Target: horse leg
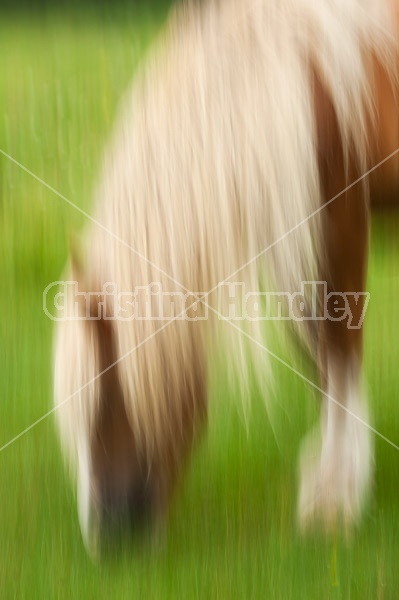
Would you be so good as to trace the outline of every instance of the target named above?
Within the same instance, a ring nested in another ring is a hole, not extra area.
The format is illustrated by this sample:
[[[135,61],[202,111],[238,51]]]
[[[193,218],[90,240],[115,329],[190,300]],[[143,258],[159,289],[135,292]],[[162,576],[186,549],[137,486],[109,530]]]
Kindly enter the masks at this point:
[[[304,449],[301,464],[301,482],[299,498],[299,517],[303,527],[312,519],[320,520],[328,527],[334,526],[340,515],[346,524],[352,523],[360,513],[361,507],[370,479],[372,454],[369,431],[367,424],[367,408],[361,378],[363,336],[362,321],[365,305],[365,296],[357,293],[365,291],[368,244],[368,207],[361,183],[327,206],[323,212],[323,233],[326,253],[322,277],[327,285],[327,292],[344,294],[330,297],[323,309],[326,320],[321,321],[318,357],[321,384],[324,391],[321,424],[321,443],[312,438]],[[343,185],[344,178],[338,178]]]
[[[313,80],[319,168],[323,197],[327,203],[321,214],[322,242],[324,247],[320,249],[320,280],[325,281],[327,294],[335,293],[322,308],[324,320],[320,320],[318,356],[321,389],[323,390],[321,432],[318,436],[311,435],[302,451],[300,470],[299,518],[303,527],[316,518],[328,526],[334,526],[339,515],[348,524],[354,521],[359,513],[370,479],[372,453],[367,418],[367,410],[361,379],[363,340],[362,320],[365,304],[364,292],[366,280],[368,247],[369,207],[363,181],[349,189],[330,203],[327,202],[347,187],[350,182],[356,180],[360,174],[355,160],[345,161],[340,132],[334,108],[329,96],[315,70]]]

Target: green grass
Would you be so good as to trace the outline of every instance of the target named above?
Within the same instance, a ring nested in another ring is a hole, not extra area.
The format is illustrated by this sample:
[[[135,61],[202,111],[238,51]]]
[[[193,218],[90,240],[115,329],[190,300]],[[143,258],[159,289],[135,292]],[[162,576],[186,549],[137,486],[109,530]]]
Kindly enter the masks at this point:
[[[225,372],[213,370],[210,394],[213,417],[179,489],[163,543],[154,549],[145,543],[126,544],[114,555],[94,566],[83,550],[77,519],[74,494],[63,465],[51,416],[0,453],[0,598],[310,598],[398,598],[399,524],[399,453],[380,438],[376,438],[376,477],[373,498],[358,530],[351,540],[327,540],[320,536],[299,537],[296,526],[297,460],[301,439],[316,420],[315,394],[295,375],[279,364],[272,364],[276,379],[276,400],[271,427],[260,399],[255,396],[246,424],[236,398],[227,397]],[[165,15],[165,6],[142,3],[123,6],[112,16],[112,7],[98,11],[89,7],[84,14],[75,7],[68,12],[0,13],[0,148],[76,204],[90,211],[92,186],[98,170],[102,147],[111,127],[117,104],[137,65]],[[0,349],[1,447],[52,407],[51,380],[52,324],[42,312],[42,290],[60,276],[67,253],[66,232],[82,227],[85,218],[8,159],[0,155]],[[375,427],[394,442],[399,443],[397,341],[399,322],[396,317],[399,280],[395,276],[399,258],[397,221],[380,219],[374,223],[369,276],[370,304],[367,316],[366,370]]]

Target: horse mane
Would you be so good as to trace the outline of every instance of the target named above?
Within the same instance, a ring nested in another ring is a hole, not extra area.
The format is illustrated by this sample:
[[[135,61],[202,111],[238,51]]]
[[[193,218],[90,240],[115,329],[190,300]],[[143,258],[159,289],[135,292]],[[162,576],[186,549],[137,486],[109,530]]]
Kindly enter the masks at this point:
[[[374,57],[394,78],[393,55],[396,50],[388,7],[382,1],[338,0],[231,0],[224,2],[186,3],[174,11],[167,29],[138,73],[124,101],[110,146],[105,153],[101,179],[96,193],[95,218],[121,239],[122,243],[94,224],[83,235],[85,289],[101,290],[105,282],[114,281],[122,292],[159,282],[164,292],[184,291],[203,292],[216,288],[205,300],[215,309],[228,315],[228,299],[218,304],[217,285],[224,280],[244,283],[248,292],[260,291],[261,274],[267,269],[275,290],[287,291],[300,290],[300,282],[315,279],[322,248],[318,210],[322,202],[314,103],[314,78],[320,82],[332,104],[339,127],[343,153],[348,161],[353,156],[361,168],[368,167],[370,123],[375,119],[369,68]],[[154,451],[166,434],[174,441],[184,437],[185,413],[196,410],[195,390],[206,376],[205,351],[216,331],[224,338],[228,362],[245,389],[249,380],[249,365],[253,365],[261,388],[270,379],[265,354],[227,323],[205,327],[203,323],[177,320],[162,329],[163,321],[112,322],[117,355],[122,358],[117,368],[129,421],[136,438],[144,440],[149,453]],[[81,365],[72,376],[61,371],[73,343],[62,322],[56,402],[87,383],[85,378],[99,372],[98,352],[86,353],[84,340],[75,355]],[[99,407],[97,383],[93,382],[68,403],[69,419],[59,415],[67,445],[76,446],[75,422],[83,418],[83,427],[93,428]],[[260,323],[244,321],[238,325],[261,345],[265,334]],[[83,324],[76,323],[75,351],[81,340]]]

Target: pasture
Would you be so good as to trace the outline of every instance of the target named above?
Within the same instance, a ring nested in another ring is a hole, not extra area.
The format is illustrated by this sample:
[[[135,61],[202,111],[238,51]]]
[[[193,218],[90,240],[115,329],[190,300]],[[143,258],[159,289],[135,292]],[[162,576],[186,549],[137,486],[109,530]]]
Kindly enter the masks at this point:
[[[248,412],[242,410],[238,393],[227,392],[227,375],[222,358],[212,361],[209,424],[176,495],[164,538],[155,547],[146,540],[125,540],[99,564],[93,564],[86,554],[81,540],[73,488],[64,469],[52,414],[7,446],[9,442],[52,408],[52,323],[41,310],[44,287],[59,278],[67,257],[68,232],[82,229],[86,218],[64,199],[91,213],[93,184],[101,161],[102,149],[110,131],[120,98],[166,15],[165,4],[144,2],[80,9],[3,10],[0,14],[0,150],[9,155],[0,154],[0,267],[1,345],[0,376],[1,418],[0,441],[0,598],[307,598],[396,598],[398,594],[399,526],[399,451],[379,436],[374,437],[376,452],[374,491],[360,525],[350,538],[325,539],[320,533],[301,537],[296,524],[297,464],[301,439],[316,421],[317,401],[313,389],[287,367],[270,359],[275,377],[270,421],[254,388]],[[368,288],[371,297],[366,316],[365,370],[374,428],[399,445],[398,371],[397,360],[399,278],[398,218],[393,213],[373,219]],[[300,357],[294,367],[317,384],[313,369]],[[270,349],[281,354],[277,339],[271,339]]]

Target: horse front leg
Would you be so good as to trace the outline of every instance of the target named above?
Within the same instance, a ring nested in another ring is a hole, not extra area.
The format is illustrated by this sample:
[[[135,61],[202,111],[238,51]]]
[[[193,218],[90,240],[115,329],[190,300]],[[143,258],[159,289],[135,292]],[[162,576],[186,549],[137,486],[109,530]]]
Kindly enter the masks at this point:
[[[323,230],[326,254],[322,277],[326,282],[328,295],[321,307],[325,319],[321,323],[318,357],[321,386],[323,390],[320,431],[309,436],[302,451],[300,467],[299,518],[303,528],[316,520],[328,529],[334,528],[341,519],[346,527],[355,522],[359,515],[370,484],[372,465],[372,447],[368,422],[366,398],[362,383],[363,320],[367,297],[364,293],[366,277],[368,242],[368,207],[360,184],[325,208]]]

